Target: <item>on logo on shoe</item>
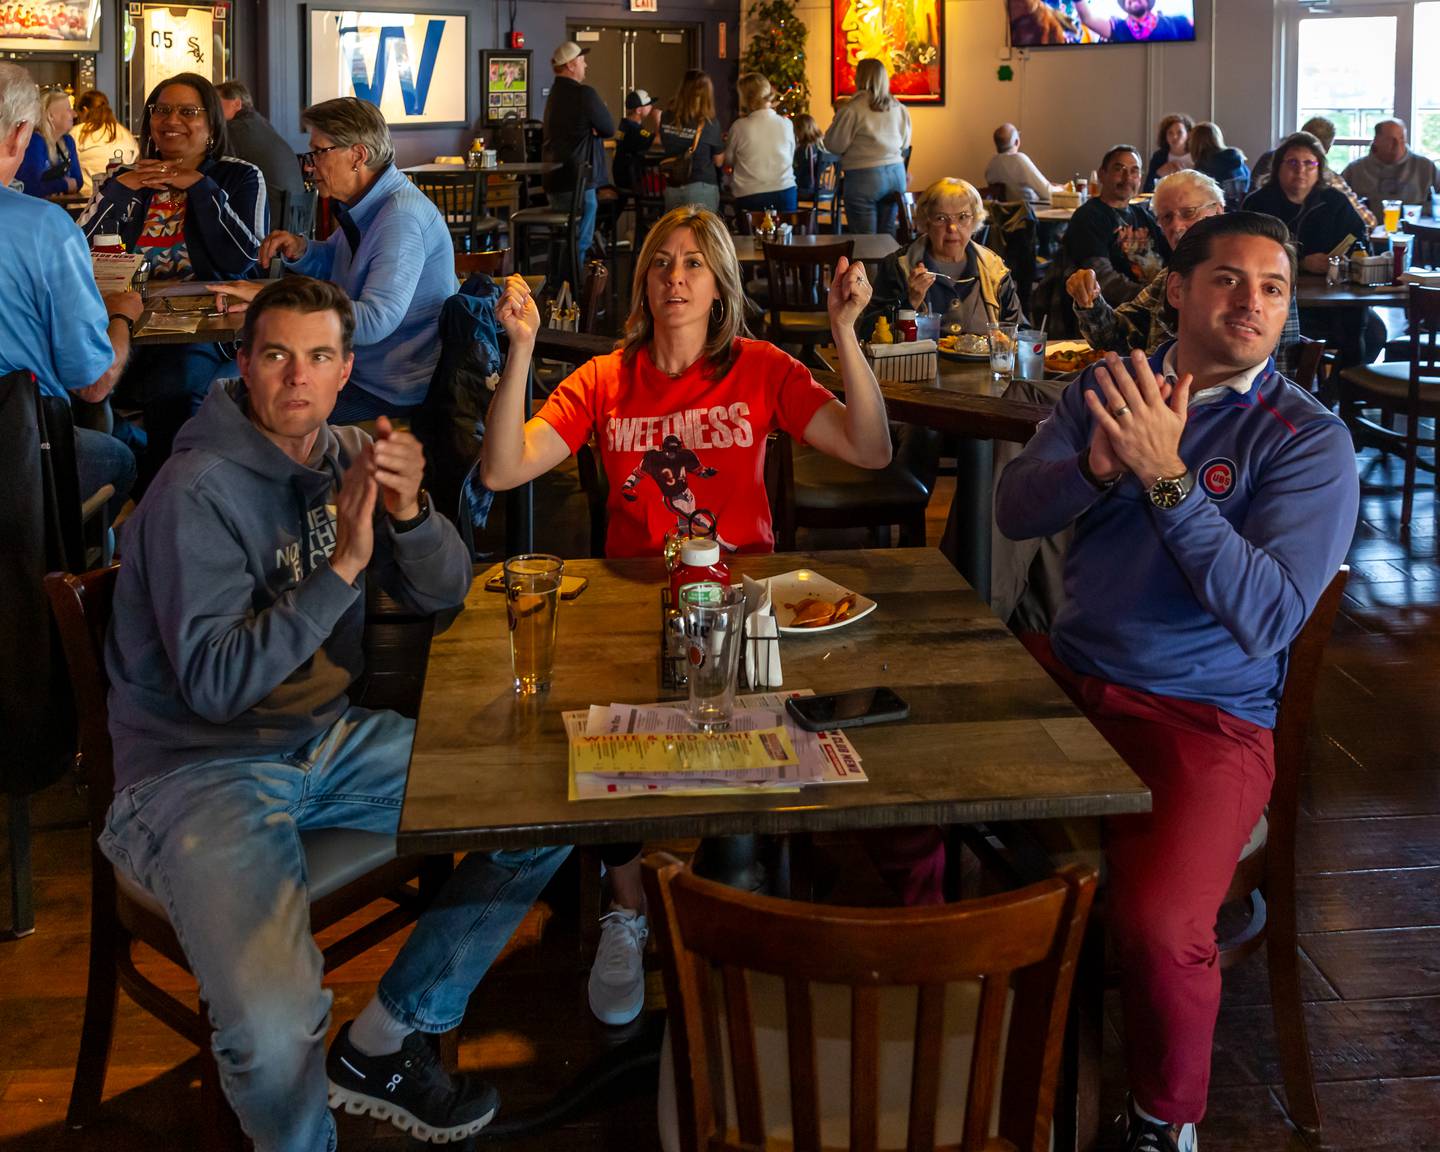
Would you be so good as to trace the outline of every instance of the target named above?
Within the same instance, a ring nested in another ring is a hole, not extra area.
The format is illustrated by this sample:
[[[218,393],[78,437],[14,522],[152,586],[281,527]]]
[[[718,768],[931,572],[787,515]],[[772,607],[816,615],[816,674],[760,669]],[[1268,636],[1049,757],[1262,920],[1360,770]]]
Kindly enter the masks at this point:
[[[1206,463],[1200,471],[1200,480],[1206,492],[1214,499],[1218,501],[1226,499],[1232,493],[1235,482],[1236,467],[1233,461],[1225,458],[1217,458]]]

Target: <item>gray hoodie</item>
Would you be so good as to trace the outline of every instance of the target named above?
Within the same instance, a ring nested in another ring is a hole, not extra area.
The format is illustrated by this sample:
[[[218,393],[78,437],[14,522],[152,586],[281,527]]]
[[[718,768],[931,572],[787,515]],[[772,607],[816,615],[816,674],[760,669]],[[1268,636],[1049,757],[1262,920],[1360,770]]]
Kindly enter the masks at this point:
[[[105,658],[111,682],[109,705],[117,791],[150,776],[216,758],[296,750],[335,721],[348,706],[347,689],[363,668],[362,639],[366,604],[362,587],[345,583],[328,565],[335,543],[334,501],[345,469],[370,438],[352,426],[322,428],[307,467],[292,461],[249,420],[242,381],[219,382],[175,441],[175,450],[123,531],[123,552]],[[452,524],[435,512],[414,529],[398,535],[377,505],[374,552],[366,576],[408,607],[428,614],[461,606],[473,577],[469,557]]]

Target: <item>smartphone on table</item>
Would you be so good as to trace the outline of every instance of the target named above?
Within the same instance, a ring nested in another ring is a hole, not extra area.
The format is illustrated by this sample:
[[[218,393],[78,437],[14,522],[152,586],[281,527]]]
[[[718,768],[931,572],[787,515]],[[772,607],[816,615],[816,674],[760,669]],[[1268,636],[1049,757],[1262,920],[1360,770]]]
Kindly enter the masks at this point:
[[[576,599],[588,586],[588,578],[581,576],[563,575],[561,583],[561,599],[566,601]],[[503,565],[495,565],[484,574],[484,586],[487,591],[503,592],[505,587]]]
[[[874,687],[806,697],[800,696],[786,698],[786,708],[799,727],[809,731],[820,731],[855,726],[868,725],[907,718],[909,713],[908,705],[889,687]]]

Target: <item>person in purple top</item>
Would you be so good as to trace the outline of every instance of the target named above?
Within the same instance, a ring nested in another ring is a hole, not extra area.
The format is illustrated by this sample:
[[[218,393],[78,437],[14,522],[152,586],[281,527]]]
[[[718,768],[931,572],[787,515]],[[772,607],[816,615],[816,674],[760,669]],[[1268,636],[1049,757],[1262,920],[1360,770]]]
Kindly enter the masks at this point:
[[[1087,0],[1077,0],[1075,7],[1082,22],[1095,34],[1105,40],[1118,43],[1183,40],[1194,39],[1194,25],[1192,20],[1183,16],[1155,13],[1156,0],[1119,0],[1119,6],[1125,14],[1123,19],[1096,15]]]

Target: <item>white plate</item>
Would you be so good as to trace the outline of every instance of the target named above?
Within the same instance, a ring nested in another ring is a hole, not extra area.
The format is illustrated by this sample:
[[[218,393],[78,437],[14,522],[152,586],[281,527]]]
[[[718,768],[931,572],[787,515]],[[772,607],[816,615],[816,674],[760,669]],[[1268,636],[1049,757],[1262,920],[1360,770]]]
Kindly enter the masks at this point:
[[[850,590],[808,569],[801,569],[770,578],[769,583],[773,607],[779,630],[782,634],[806,635],[826,632],[852,623],[866,616],[877,607],[876,602],[856,593],[856,604],[854,612],[841,621],[817,627],[794,627],[790,624],[795,612],[786,605],[797,604],[807,598],[817,597],[833,602],[848,594]]]

